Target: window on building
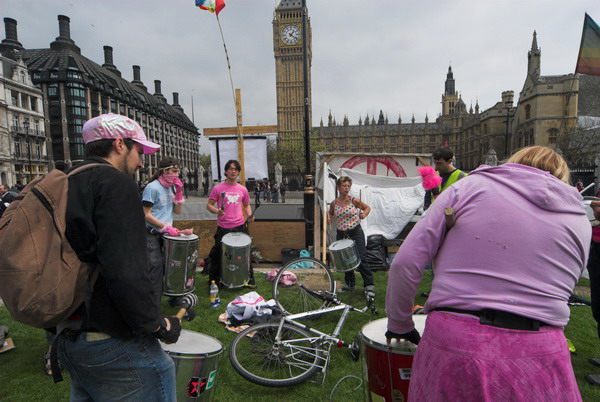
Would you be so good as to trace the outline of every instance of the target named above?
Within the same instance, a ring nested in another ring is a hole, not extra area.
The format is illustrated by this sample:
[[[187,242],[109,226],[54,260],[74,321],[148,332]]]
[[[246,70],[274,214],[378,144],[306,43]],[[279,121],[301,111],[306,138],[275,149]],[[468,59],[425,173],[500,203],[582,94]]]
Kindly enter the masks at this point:
[[[19,94],[18,92],[13,90],[12,92],[11,90],[11,104],[14,106],[19,106],[19,99],[18,101]]]
[[[14,130],[18,129],[19,125],[19,117],[17,115],[13,115],[12,118],[13,128]]]
[[[383,139],[384,138],[381,137],[377,138],[377,144],[379,144],[379,145],[383,144]]]
[[[26,81],[26,75],[24,71],[21,71],[20,74],[21,83],[25,83]]]
[[[530,106],[529,104],[525,106],[525,119],[527,120],[531,118],[531,104]]]
[[[484,124],[483,127],[483,134],[486,135],[488,134],[488,128],[487,124]]]
[[[15,151],[15,155],[16,157],[20,157],[22,154],[21,143],[21,139],[18,137],[16,137],[14,141]]]
[[[29,106],[28,103],[28,95],[24,93],[21,93],[21,107],[26,108]]]
[[[76,71],[68,71],[67,73],[67,77],[69,78],[78,79],[82,79],[82,74]]]
[[[37,98],[32,96],[31,98],[30,96],[30,107],[32,111],[37,111]]]
[[[551,128],[549,131],[548,136],[548,143],[551,144],[556,144],[559,130],[555,128]]]
[[[42,156],[41,151],[41,144],[39,140],[35,142],[35,149],[36,153],[35,154],[37,158],[40,158]]]
[[[58,94],[58,87],[56,84],[52,84],[48,86],[48,96],[50,97],[57,96]]]

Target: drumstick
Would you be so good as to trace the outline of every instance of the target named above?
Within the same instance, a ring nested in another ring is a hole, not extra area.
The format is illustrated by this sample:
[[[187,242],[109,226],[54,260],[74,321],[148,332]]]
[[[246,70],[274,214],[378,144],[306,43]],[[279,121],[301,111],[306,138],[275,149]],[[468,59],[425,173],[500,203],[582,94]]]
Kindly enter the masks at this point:
[[[178,303],[181,303],[182,308],[179,311],[175,316],[181,321],[188,311],[192,308],[197,305],[198,301],[198,296],[192,293],[189,293],[182,297]]]
[[[221,210],[223,210],[224,212],[225,198],[225,191],[222,191],[221,194]]]
[[[360,210],[359,214],[359,219],[361,219],[363,218],[360,218],[360,214],[362,213],[362,208],[361,210],[362,203],[361,198],[362,200],[362,189],[360,189],[359,192],[359,210]]]

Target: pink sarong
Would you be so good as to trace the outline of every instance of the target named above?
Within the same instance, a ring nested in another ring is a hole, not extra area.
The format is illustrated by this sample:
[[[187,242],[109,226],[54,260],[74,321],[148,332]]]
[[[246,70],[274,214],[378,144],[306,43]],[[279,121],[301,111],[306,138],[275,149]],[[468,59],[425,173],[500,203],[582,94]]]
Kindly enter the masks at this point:
[[[427,401],[582,401],[574,374],[567,344],[562,328],[544,325],[539,331],[510,330],[480,324],[478,319],[434,311],[429,314],[424,335],[417,349],[413,363],[408,400],[412,402]]]

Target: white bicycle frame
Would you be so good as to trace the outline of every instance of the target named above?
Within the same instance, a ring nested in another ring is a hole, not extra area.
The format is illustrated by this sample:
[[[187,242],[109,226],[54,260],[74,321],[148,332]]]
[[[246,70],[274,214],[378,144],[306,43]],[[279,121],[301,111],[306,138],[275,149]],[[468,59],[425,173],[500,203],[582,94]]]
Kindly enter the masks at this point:
[[[335,297],[333,302],[338,304],[335,306],[312,311],[285,316],[281,319],[275,339],[275,343],[289,349],[289,355],[285,356],[295,363],[287,363],[291,366],[302,367],[312,366],[316,365],[321,370],[322,376],[322,381],[324,381],[326,372],[330,359],[330,348],[334,344],[341,348],[350,346],[338,338],[350,312],[355,311],[361,313],[365,313],[370,306],[361,309],[357,309],[352,306],[339,302]],[[327,334],[311,327],[300,323],[294,320],[316,316],[340,310],[344,310],[334,330],[331,334]],[[315,337],[301,338],[290,340],[281,339],[282,330],[285,323],[305,330],[316,335]],[[315,364],[297,358],[297,356],[308,356],[316,358]],[[298,345],[298,343],[309,341],[314,347],[309,347]],[[318,344],[324,345],[319,349]],[[318,352],[322,352],[321,356]]]

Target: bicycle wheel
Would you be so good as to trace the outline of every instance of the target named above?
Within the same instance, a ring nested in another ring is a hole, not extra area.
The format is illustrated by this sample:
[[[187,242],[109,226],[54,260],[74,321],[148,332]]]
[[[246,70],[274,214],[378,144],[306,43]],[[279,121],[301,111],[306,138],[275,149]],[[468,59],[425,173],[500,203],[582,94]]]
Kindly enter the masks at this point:
[[[316,310],[326,307],[330,303],[317,296],[329,292],[334,292],[335,286],[334,279],[330,270],[321,262],[313,258],[305,258],[294,259],[280,269],[274,281],[273,290],[273,297],[279,307],[287,314],[293,314]],[[291,285],[286,285],[286,281],[282,280],[283,276],[290,273],[296,275],[296,282]]]
[[[231,344],[229,351],[229,358],[234,369],[245,379],[257,384],[270,387],[284,387],[299,384],[306,381],[315,374],[318,368],[317,364],[320,360],[321,350],[313,346],[310,341],[310,335],[302,329],[285,323],[281,333],[281,341],[277,342],[275,338],[279,327],[279,323],[264,323],[249,327],[238,334]]]

